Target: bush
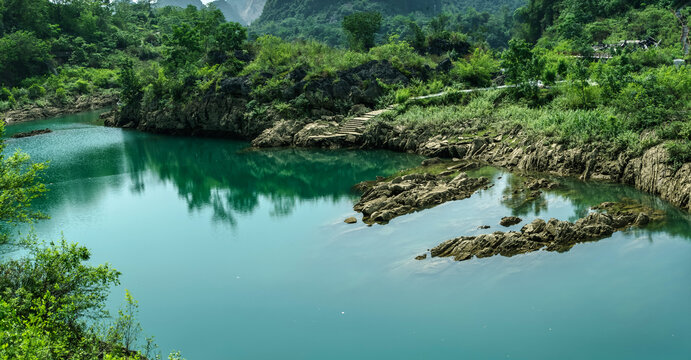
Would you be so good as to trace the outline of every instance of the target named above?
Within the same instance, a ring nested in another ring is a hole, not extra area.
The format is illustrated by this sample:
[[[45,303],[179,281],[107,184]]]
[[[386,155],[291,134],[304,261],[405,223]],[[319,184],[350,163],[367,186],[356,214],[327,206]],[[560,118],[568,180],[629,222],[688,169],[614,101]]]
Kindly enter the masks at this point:
[[[450,73],[454,80],[463,82],[473,87],[487,87],[491,85],[492,77],[499,72],[500,64],[489,52],[477,48],[472,55],[466,60],[461,60],[454,63],[454,67]]]
[[[688,141],[670,142],[665,145],[669,155],[668,163],[672,166],[675,171],[677,170],[686,163],[691,161],[691,141],[686,140]]]
[[[88,94],[90,91],[90,84],[86,81],[82,79],[80,79],[75,82],[74,86],[74,90],[80,94]]]
[[[398,89],[395,93],[395,101],[397,104],[401,104],[406,102],[411,96],[411,92],[409,88],[401,88],[403,89]]]
[[[10,104],[10,106],[15,106],[16,102],[15,98],[10,90],[4,87],[3,86],[0,90],[0,101],[4,101]]]
[[[28,92],[28,97],[33,100],[35,100],[41,98],[45,96],[46,92],[45,88],[39,85],[35,84],[34,84],[29,87]]]
[[[369,54],[372,59],[379,60],[387,60],[404,73],[409,73],[408,69],[419,69],[425,65],[428,61],[416,52],[414,48],[406,41],[400,41],[398,36],[395,35],[389,38],[389,42],[387,44],[371,48]]]
[[[53,104],[58,105],[64,105],[67,101],[68,98],[66,90],[62,87],[58,87],[55,91],[54,95],[52,99]]]
[[[670,65],[646,72],[635,78],[632,82],[627,84],[613,102],[619,111],[626,115],[629,127],[633,130],[641,130],[657,126],[669,121],[687,119],[688,105],[691,92],[691,74],[688,68],[676,69]]]

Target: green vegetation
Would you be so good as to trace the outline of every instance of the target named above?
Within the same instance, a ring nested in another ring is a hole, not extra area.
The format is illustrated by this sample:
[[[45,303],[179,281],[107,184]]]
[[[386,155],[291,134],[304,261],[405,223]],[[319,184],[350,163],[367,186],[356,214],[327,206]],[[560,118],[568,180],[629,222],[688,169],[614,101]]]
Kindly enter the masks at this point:
[[[343,23],[343,28],[347,35],[350,48],[354,50],[368,50],[375,46],[375,35],[381,27],[382,15],[377,12],[360,12],[345,16]]]
[[[126,359],[161,358],[156,354],[152,337],[141,343],[141,327],[135,318],[137,303],[127,292],[126,306],[119,314],[113,325],[108,325],[105,304],[111,286],[119,284],[119,273],[109,265],[89,265],[90,253],[85,247],[67,243],[63,238],[58,242],[42,243],[33,234],[23,238],[10,235],[15,225],[45,218],[45,215],[31,209],[32,201],[46,192],[46,187],[41,182],[41,175],[47,164],[32,164],[27,154],[16,152],[9,156],[4,155],[5,145],[4,140],[0,145],[0,219],[2,226],[0,242],[4,253],[11,249],[21,249],[22,256],[3,257],[0,263],[0,360],[19,359],[34,360],[43,359]],[[0,136],[5,128],[0,124]]]
[[[513,23],[512,14],[515,9],[524,4],[525,0],[506,0],[498,1],[476,0],[445,0],[423,1],[380,0],[360,1],[330,0],[321,1],[299,0],[268,0],[262,16],[250,26],[251,37],[258,37],[265,34],[272,34],[287,40],[317,40],[332,46],[347,46],[348,42],[339,21],[333,21],[358,12],[377,12],[383,14],[381,30],[377,36],[379,43],[385,42],[392,35],[399,35],[418,49],[419,43],[415,44],[416,31],[432,27],[433,18],[444,12],[448,18],[449,31],[466,33],[474,40],[487,43],[494,47],[505,47],[510,37],[510,31]]]
[[[101,1],[0,0],[0,112],[31,106],[66,106],[92,96],[119,96],[121,113],[167,113],[215,96],[236,102],[243,126],[264,128],[280,117],[312,119],[326,113],[347,115],[353,106],[347,99],[352,88],[363,93],[359,97],[379,106],[399,103],[398,111],[384,115],[382,120],[414,132],[419,138],[441,136],[452,142],[499,134],[520,127],[536,142],[556,142],[564,148],[586,145],[597,146],[614,156],[623,153],[638,155],[652,146],[664,143],[673,169],[691,161],[691,68],[671,65],[675,58],[690,60],[680,45],[681,26],[674,12],[678,7],[682,23],[691,16],[683,1],[662,0],[646,1],[603,0],[455,1],[267,1],[267,10],[251,29],[225,20],[221,11],[213,8],[152,7],[148,1]],[[46,191],[40,176],[46,164],[32,164],[25,154],[0,155],[0,220],[4,228],[2,242],[24,248],[25,256],[0,262],[0,359],[90,358],[134,358],[152,355],[152,340],[140,341],[141,328],[135,319],[137,303],[128,292],[125,307],[112,325],[104,325],[104,302],[111,286],[118,283],[119,273],[108,265],[90,266],[88,249],[64,242],[44,244],[32,237],[16,240],[9,235],[13,224],[41,219],[46,215],[31,210],[31,202]],[[363,79],[348,71],[377,61],[391,63],[385,70],[406,81],[385,83],[378,78]],[[630,39],[648,40],[645,46],[592,47],[598,43],[615,44]],[[350,80],[341,97],[322,89]],[[507,84],[508,88],[469,92],[463,90]],[[445,92],[445,96],[413,101],[411,97]],[[443,173],[447,163],[425,169]]]

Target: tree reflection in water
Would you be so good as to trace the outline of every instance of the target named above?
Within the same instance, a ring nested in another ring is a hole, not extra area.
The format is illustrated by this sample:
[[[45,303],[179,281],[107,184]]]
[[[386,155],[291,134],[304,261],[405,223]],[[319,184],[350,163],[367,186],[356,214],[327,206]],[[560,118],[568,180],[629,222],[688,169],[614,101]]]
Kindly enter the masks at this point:
[[[235,215],[251,213],[257,209],[261,198],[267,199],[274,205],[270,215],[279,217],[291,214],[299,202],[321,199],[336,201],[353,196],[351,189],[354,184],[378,176],[391,174],[399,170],[418,165],[422,158],[416,155],[395,153],[386,151],[367,151],[290,149],[247,150],[248,143],[225,140],[153,136],[143,136],[137,133],[126,133],[125,150],[126,164],[133,183],[132,191],[144,192],[147,173],[152,173],[163,181],[173,183],[181,197],[185,199],[191,211],[210,207],[214,213],[214,218],[235,225]]]

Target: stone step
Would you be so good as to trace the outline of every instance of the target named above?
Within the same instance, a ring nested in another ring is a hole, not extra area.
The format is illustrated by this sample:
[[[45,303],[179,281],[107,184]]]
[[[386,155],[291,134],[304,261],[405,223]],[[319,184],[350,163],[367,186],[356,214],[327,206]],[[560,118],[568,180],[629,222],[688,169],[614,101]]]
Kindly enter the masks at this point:
[[[342,133],[336,133],[338,134],[321,135],[317,135],[309,136],[308,139],[313,139],[313,140],[317,139],[322,140],[320,139],[338,138],[346,136],[348,134]]]
[[[360,133],[352,131],[343,131],[345,132],[342,132],[339,134],[348,135],[362,136],[362,133]]]

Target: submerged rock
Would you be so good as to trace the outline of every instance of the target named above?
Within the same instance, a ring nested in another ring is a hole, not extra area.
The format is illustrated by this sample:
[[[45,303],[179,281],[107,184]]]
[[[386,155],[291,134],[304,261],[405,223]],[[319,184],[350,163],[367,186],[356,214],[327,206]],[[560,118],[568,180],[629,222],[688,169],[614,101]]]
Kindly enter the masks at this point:
[[[396,217],[441,204],[448,201],[465,199],[471,196],[475,191],[488,186],[489,180],[483,177],[478,178],[468,177],[466,173],[460,173],[455,177],[427,174],[410,174],[394,178],[388,181],[368,183],[360,187],[366,189],[359,202],[355,205],[354,209],[364,214],[363,221],[368,224],[378,223],[383,225]]]
[[[27,132],[23,132],[15,134],[10,137],[14,138],[23,138],[28,137],[35,136],[52,132],[53,131],[47,128],[46,129],[42,129],[34,130]]]
[[[507,227],[515,225],[523,221],[521,218],[513,216],[509,216],[511,217],[503,217],[500,222],[500,225]]]
[[[348,224],[353,224],[357,223],[357,219],[354,217],[349,217],[345,219],[344,222]]]
[[[526,225],[518,232],[497,232],[475,236],[459,237],[442,243],[431,250],[431,257],[452,257],[458,261],[466,260],[475,256],[479,258],[497,255],[510,256],[544,249],[548,251],[566,252],[578,243],[598,240],[610,236],[617,231],[623,230],[631,226],[646,226],[652,218],[659,221],[663,216],[661,212],[642,206],[623,206],[618,203],[603,203],[593,209],[603,209],[608,212],[593,212],[573,223],[571,222],[552,219],[546,222],[539,218]],[[612,209],[611,214],[608,209]]]

